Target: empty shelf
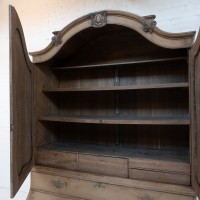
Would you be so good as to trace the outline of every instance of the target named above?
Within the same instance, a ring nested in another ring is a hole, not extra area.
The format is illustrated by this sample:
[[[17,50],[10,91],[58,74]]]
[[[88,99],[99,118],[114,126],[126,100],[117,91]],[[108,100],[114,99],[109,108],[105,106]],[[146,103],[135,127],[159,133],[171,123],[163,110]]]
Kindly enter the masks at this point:
[[[59,122],[78,123],[82,123],[101,124],[145,124],[164,125],[188,125],[191,123],[190,122],[189,118],[175,117],[157,117],[143,118],[123,117],[111,117],[83,116],[59,116],[55,115],[57,116],[39,116],[38,119],[40,121]]]
[[[51,68],[54,70],[69,70],[73,69],[90,68],[107,67],[111,67],[120,66],[129,65],[151,63],[168,62],[183,60],[185,60],[188,58],[186,57],[175,57],[173,58],[167,58],[151,59],[141,60],[129,61],[123,62],[109,63],[93,64],[84,65],[76,66],[61,67],[57,67]]]
[[[44,87],[43,92],[56,92],[54,93],[61,92],[79,92],[96,91],[113,91],[130,90],[135,90],[148,89],[171,88],[186,88],[190,85],[187,83],[166,83],[164,84],[154,84],[142,85],[138,85],[120,86],[115,86],[97,87],[92,87],[68,88],[45,88]]]

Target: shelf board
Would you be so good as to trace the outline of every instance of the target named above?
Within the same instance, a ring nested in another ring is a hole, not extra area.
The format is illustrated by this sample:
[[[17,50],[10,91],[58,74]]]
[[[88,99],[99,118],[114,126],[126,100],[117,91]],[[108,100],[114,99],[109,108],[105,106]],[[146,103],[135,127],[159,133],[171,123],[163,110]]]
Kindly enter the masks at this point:
[[[186,57],[174,57],[170,58],[166,58],[152,59],[141,60],[129,61],[123,62],[107,63],[95,64],[81,65],[77,66],[61,67],[54,67],[51,69],[56,70],[70,70],[74,69],[89,68],[107,67],[111,67],[127,65],[145,64],[151,63],[168,62],[178,61],[182,60],[186,60],[188,58]]]
[[[57,116],[38,116],[38,120],[40,121],[57,122],[76,123],[80,123],[99,124],[134,124],[159,125],[188,125],[191,123],[190,122],[189,118],[177,117],[151,117],[147,118],[125,117],[107,117],[87,116],[76,116],[72,115],[68,116],[69,115],[63,116],[58,115],[60,116],[55,115]]]
[[[173,83],[155,84],[141,85],[137,85],[119,86],[115,86],[97,87],[92,87],[68,88],[45,88],[44,87],[43,92],[47,93],[58,92],[76,92],[99,91],[111,91],[136,90],[150,89],[154,89],[175,88],[185,88],[189,87],[189,85],[186,81],[185,83]]]

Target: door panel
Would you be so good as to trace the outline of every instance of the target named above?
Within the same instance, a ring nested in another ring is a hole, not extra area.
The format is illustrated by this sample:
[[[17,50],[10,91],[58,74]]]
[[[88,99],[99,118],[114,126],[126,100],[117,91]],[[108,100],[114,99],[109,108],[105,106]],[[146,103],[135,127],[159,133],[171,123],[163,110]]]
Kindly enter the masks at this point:
[[[192,176],[192,184],[199,198],[200,196],[200,33],[199,33],[194,45],[193,46],[190,51],[190,74],[191,90],[190,94],[191,98],[191,138],[191,156]]]
[[[32,124],[32,64],[29,59],[26,47],[22,28],[17,14],[14,8],[11,5],[9,8],[10,30],[10,94],[11,92],[10,101],[10,122],[11,126],[10,130],[11,150],[11,197],[14,197],[16,193],[27,176],[31,169],[33,165],[33,147]]]

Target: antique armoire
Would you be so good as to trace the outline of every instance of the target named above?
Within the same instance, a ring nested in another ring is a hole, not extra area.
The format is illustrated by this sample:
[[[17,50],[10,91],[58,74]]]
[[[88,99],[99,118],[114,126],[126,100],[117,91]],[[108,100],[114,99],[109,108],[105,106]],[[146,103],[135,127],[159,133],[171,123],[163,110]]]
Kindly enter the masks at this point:
[[[179,33],[168,33],[157,28],[154,15],[142,17],[130,13],[119,11],[102,11],[89,14],[77,19],[59,31],[55,31],[50,45],[41,51],[30,53],[33,61],[29,60],[21,24],[14,8],[10,5],[10,65],[11,117],[11,197],[14,197],[27,175],[31,170],[31,187],[27,200],[175,200],[194,200],[200,193],[200,57],[199,52],[200,34],[194,43],[195,32]]]

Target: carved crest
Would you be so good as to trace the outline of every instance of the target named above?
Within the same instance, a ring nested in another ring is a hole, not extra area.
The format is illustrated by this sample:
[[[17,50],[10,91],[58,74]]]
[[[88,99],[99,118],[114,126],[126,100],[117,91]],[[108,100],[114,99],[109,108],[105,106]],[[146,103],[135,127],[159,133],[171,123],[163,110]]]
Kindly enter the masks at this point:
[[[91,15],[91,23],[92,27],[99,28],[105,26],[107,23],[107,14],[104,10],[103,12],[93,13]]]
[[[60,31],[55,31],[53,32],[54,36],[52,38],[52,43],[55,45],[53,46],[57,46],[61,44],[62,43],[60,33]]]
[[[144,18],[144,26],[143,30],[146,32],[153,33],[155,27],[157,23],[155,20],[156,16],[154,15],[148,15],[150,16],[146,16],[142,17]]]

